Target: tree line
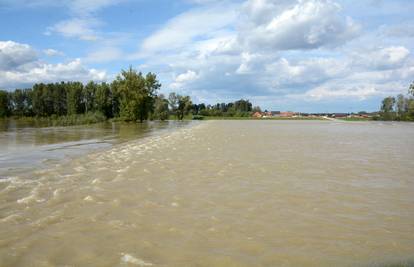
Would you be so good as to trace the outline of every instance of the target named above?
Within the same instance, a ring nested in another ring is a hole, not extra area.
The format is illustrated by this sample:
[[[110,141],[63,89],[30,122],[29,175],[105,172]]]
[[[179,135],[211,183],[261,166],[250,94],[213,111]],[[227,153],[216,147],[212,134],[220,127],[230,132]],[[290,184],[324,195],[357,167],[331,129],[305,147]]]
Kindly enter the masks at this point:
[[[197,104],[192,103],[190,96],[185,96],[175,93],[170,93],[168,97],[158,93],[161,85],[155,74],[151,73],[145,75],[131,68],[122,71],[112,83],[98,83],[91,81],[85,85],[80,82],[39,83],[28,89],[17,89],[12,92],[0,90],[0,117],[49,117],[76,116],[82,114],[100,114],[104,119],[118,118],[125,121],[165,120],[173,116],[179,120],[190,114],[201,116],[249,116],[253,110],[251,102],[242,99],[233,103],[223,103],[215,105]]]
[[[383,99],[380,110],[379,115],[379,120],[387,120],[410,121],[414,121],[414,82],[409,86],[408,96],[403,96],[405,95],[400,94],[396,97],[390,96]]]

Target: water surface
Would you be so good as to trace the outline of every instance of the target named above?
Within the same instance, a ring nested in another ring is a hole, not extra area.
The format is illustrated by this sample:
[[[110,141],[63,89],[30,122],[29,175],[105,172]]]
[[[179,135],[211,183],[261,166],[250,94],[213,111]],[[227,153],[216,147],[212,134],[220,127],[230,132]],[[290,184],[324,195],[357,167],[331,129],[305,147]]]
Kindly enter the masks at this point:
[[[44,168],[51,164],[57,163],[66,158],[71,158],[96,150],[109,148],[116,144],[145,137],[160,132],[172,130],[180,127],[184,127],[195,122],[178,122],[174,121],[162,122],[136,123],[113,123],[107,122],[90,125],[86,125],[65,127],[38,127],[43,125],[39,125],[34,123],[10,119],[12,120],[0,120],[0,177],[23,173],[38,168]]]
[[[33,170],[31,180],[18,175],[0,181],[0,266],[351,266],[377,266],[414,260],[414,125],[406,123],[299,121],[208,121],[199,124],[122,143],[78,157],[59,165]]]

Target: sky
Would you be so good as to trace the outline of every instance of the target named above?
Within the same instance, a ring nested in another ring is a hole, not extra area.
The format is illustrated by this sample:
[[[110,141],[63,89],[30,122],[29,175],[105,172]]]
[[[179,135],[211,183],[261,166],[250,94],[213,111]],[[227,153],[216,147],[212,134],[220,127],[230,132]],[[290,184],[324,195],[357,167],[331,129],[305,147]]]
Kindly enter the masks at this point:
[[[110,82],[123,70],[130,66],[144,73],[155,72],[162,84],[160,92],[166,95],[173,91],[191,96],[195,103],[208,103],[229,102],[244,98],[268,110],[286,110],[306,112],[350,112],[378,110],[382,99],[387,96],[407,93],[409,84],[414,81],[414,19],[412,15],[414,1],[408,0],[175,0],[0,0],[0,88],[10,90],[17,88],[27,88],[39,82],[80,81]]]

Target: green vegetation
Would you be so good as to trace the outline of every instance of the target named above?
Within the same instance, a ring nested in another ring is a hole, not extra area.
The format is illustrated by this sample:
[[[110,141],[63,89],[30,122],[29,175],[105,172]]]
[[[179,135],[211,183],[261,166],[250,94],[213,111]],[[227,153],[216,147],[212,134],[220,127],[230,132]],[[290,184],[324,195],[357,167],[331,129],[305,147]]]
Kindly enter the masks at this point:
[[[246,117],[250,117],[256,111],[252,107],[252,103],[248,100],[241,99],[237,101],[229,103],[218,103],[215,105],[206,105],[203,103],[196,105],[192,105],[193,114],[208,117],[212,117],[216,118],[220,117],[235,118]],[[260,110],[260,107],[254,108]]]
[[[325,120],[324,118],[320,117],[277,117],[261,118],[257,118],[250,116],[239,117],[235,116],[234,117],[220,116],[206,116],[202,118],[206,120]]]
[[[257,107],[252,110],[252,104],[247,100],[242,99],[232,103],[223,103],[215,105],[193,104],[190,97],[172,93],[166,99],[164,95],[157,93],[161,86],[155,74],[151,73],[145,75],[131,68],[121,72],[112,83],[96,83],[91,81],[85,85],[80,82],[42,83],[36,84],[30,89],[17,89],[12,92],[0,91],[0,118],[11,117],[16,119],[37,122],[41,125],[60,126],[95,123],[109,119],[119,121],[135,121],[176,119],[180,120],[189,119],[203,119],[208,117],[245,118],[250,118],[253,111],[261,109]]]
[[[414,121],[414,83],[412,83],[409,88],[408,97],[401,94],[396,97],[396,98],[391,96],[384,98],[382,102],[380,111],[378,116],[373,119],[391,121],[395,120],[400,121]]]
[[[348,117],[350,118],[346,117],[348,118],[339,118],[339,120],[350,121],[370,121],[374,119],[370,117]]]

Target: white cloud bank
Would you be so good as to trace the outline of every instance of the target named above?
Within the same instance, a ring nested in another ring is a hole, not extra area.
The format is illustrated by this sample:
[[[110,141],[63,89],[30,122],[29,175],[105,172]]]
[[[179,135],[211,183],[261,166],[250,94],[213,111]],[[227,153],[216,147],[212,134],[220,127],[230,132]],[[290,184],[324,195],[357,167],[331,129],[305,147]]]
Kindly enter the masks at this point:
[[[101,71],[94,69],[89,69],[82,63],[80,59],[76,59],[65,63],[51,64],[41,61],[37,56],[37,51],[27,44],[22,44],[11,41],[0,41],[0,88],[13,88],[27,86],[40,82],[81,81],[85,82],[90,80],[103,81],[107,79],[107,75],[105,71]]]
[[[260,105],[260,99],[300,99],[304,101],[318,101],[326,99],[346,99],[360,101],[371,97],[404,92],[413,73],[414,63],[409,48],[402,44],[376,40],[374,47],[368,47],[369,37],[360,24],[344,11],[340,4],[333,0],[248,0],[240,4],[216,1],[201,1],[202,5],[173,18],[142,42],[137,57],[146,59],[146,66],[159,68],[173,78],[163,82],[172,90],[180,89],[193,95],[201,95],[203,100],[211,102],[242,97],[258,100]]]

